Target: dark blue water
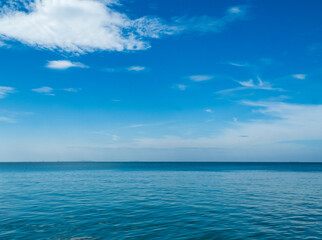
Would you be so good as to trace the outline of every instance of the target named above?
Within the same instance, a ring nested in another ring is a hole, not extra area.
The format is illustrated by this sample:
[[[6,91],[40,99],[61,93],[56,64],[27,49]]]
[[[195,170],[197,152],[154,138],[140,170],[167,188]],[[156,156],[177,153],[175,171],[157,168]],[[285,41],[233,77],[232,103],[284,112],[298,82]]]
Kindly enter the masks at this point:
[[[0,239],[21,239],[26,240],[47,239],[204,239],[322,239],[322,164],[266,163],[0,163]]]

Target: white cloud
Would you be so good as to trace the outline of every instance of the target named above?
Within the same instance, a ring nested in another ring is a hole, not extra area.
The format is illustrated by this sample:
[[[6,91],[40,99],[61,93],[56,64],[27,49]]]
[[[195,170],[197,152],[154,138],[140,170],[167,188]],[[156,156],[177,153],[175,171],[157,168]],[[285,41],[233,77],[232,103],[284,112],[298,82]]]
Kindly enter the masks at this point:
[[[246,67],[250,65],[246,63],[229,62],[228,62],[228,64],[236,67]]]
[[[239,81],[237,81],[238,83],[244,87],[249,88],[258,89],[267,90],[271,90],[282,91],[282,89],[278,88],[273,88],[271,85],[271,83],[262,81],[260,77],[257,77],[258,84],[254,84],[253,80],[251,78],[250,80],[245,82]]]
[[[120,137],[119,136],[115,134],[111,134],[110,132],[102,131],[92,131],[89,133],[102,136],[107,137],[110,139],[114,140],[112,141],[116,141],[120,140]]]
[[[139,72],[147,70],[147,68],[143,66],[131,66],[129,67],[122,67],[108,68],[104,68],[103,71],[111,73],[126,72],[124,71],[135,72]]]
[[[63,91],[70,92],[78,92],[82,89],[78,88],[77,89],[75,88],[66,88],[62,90],[65,90]]]
[[[276,143],[284,141],[311,140],[317,140],[322,139],[322,130],[321,126],[322,118],[322,105],[288,104],[290,103],[276,102],[264,102],[242,101],[241,104],[256,108],[255,111],[271,118],[268,120],[255,120],[248,122],[240,123],[239,128],[240,135],[250,135],[255,144],[257,140],[262,143]]]
[[[56,49],[68,52],[82,53],[91,52],[97,50],[109,50],[113,51],[136,50],[145,49],[149,47],[147,43],[141,40],[139,35],[133,27],[133,22],[127,16],[112,9],[110,5],[105,5],[102,1],[90,0],[38,0],[28,6],[28,12],[20,11],[13,9],[7,11],[1,15],[0,22],[0,34],[8,38],[17,40],[25,44],[51,50]]]
[[[8,94],[16,92],[15,91],[15,89],[13,87],[1,86],[0,87],[0,99],[3,98],[5,98]]]
[[[229,127],[223,128],[220,133],[207,137],[202,137],[190,138],[175,136],[164,136],[157,138],[137,138],[130,142],[104,146],[107,148],[124,148],[165,150],[172,149],[177,153],[184,152],[189,152],[188,149],[202,149],[208,153],[210,148],[215,152],[215,156],[223,157],[216,160],[226,160],[244,161],[248,160],[263,161],[293,161],[299,159],[304,161],[318,149],[313,146],[307,145],[310,141],[322,141],[322,130],[321,126],[322,118],[322,105],[312,105],[292,104],[280,102],[262,102],[242,101],[241,104],[248,106],[265,117],[265,118],[250,119],[246,121],[238,121],[236,117]]]
[[[139,36],[143,37],[156,38],[160,38],[160,36],[165,35],[172,35],[179,32],[179,28],[176,26],[172,24],[173,25],[167,25],[163,19],[155,17],[153,18],[145,16],[135,20],[131,22],[132,28],[135,29],[136,33],[140,35]]]
[[[244,87],[251,88],[255,88],[256,86],[253,81],[253,79],[248,80],[250,81],[243,81],[245,82],[241,81],[237,81],[238,83]]]
[[[53,92],[52,94],[53,88],[49,87],[42,87],[40,88],[32,89],[32,91],[42,94],[54,96]]]
[[[28,135],[21,139],[9,141],[5,139],[0,140],[0,150],[5,159],[25,161],[41,161],[45,156],[48,161],[88,160],[103,161],[131,161],[135,160],[158,161],[260,161],[305,161],[321,161],[322,147],[321,149],[322,131],[321,125],[322,119],[322,105],[293,104],[277,101],[273,102],[267,101],[243,101],[239,103],[249,107],[249,117],[255,109],[257,118],[252,117],[247,120],[235,119],[224,126],[220,126],[220,130],[205,137],[192,136],[186,137],[161,135],[157,137],[140,137],[129,139],[124,139],[113,142],[112,134],[103,132],[99,133],[107,137],[109,141],[98,142],[88,141],[83,141],[79,138],[69,140],[65,138],[55,139],[49,142],[40,138],[34,139]],[[206,122],[206,126],[211,130],[211,126]]]
[[[144,71],[146,68],[143,66],[130,66],[132,67],[128,67],[127,70],[130,71],[136,71],[134,72]]]
[[[307,76],[305,75],[307,74],[296,74],[292,75],[292,77],[300,80],[305,80]]]
[[[12,123],[16,123],[18,118],[22,117],[26,117],[29,116],[33,114],[32,112],[27,112],[13,111],[5,109],[0,109],[0,122]]]
[[[45,66],[48,68],[62,70],[74,67],[83,68],[87,68],[89,67],[79,62],[73,62],[66,60],[56,60],[54,61],[48,61],[48,64]]]
[[[191,75],[193,76],[189,76],[189,79],[196,82],[206,81],[210,80],[214,78],[212,75]]]
[[[235,81],[242,87],[239,87],[217,91],[217,93],[227,93],[237,91],[250,89],[261,90],[279,91],[283,91],[283,89],[279,88],[273,88],[271,83],[262,81],[260,77],[257,77],[257,84],[255,84],[253,79],[249,79],[248,81]]]
[[[235,14],[237,14],[242,12],[242,9],[239,7],[230,7],[232,8],[228,9],[229,12]]]
[[[157,38],[165,34],[173,34],[176,27],[162,24],[160,18],[144,17],[138,19],[132,20],[125,14],[119,12],[113,8],[114,1],[86,0],[36,0],[35,2],[26,4],[24,12],[14,7],[8,8],[0,15],[0,34],[8,39],[17,40],[25,44],[36,47],[52,50],[61,50],[67,52],[81,53],[92,52],[98,50],[120,51],[131,50],[141,50],[149,48],[149,44],[141,37],[150,38]]]
[[[12,123],[16,123],[16,120],[12,118],[8,117],[0,116],[0,120],[1,122]]]
[[[212,109],[206,109],[205,112],[212,113],[213,112]]]
[[[149,48],[148,38],[159,38],[164,35],[171,35],[189,31],[207,32],[212,31],[218,32],[227,24],[241,18],[245,15],[246,9],[242,6],[230,8],[222,18],[217,18],[206,16],[186,18],[176,18],[171,22],[167,23],[162,18],[144,16],[137,19],[130,19],[126,14],[119,12],[120,4],[117,9],[113,6],[117,1],[105,0],[36,0],[34,1],[24,1],[20,4],[9,4],[0,11],[0,33],[1,39],[6,41],[15,40],[27,45],[43,49],[54,50],[79,54],[101,50],[116,51],[143,50]]]
[[[183,84],[177,84],[175,87],[178,89],[183,91],[187,89],[188,86]]]

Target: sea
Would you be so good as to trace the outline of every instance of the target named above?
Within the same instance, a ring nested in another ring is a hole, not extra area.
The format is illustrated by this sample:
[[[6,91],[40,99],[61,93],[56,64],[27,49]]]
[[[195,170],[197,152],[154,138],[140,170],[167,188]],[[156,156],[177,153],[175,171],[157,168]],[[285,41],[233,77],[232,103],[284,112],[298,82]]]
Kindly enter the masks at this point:
[[[130,239],[146,240],[191,239],[243,239],[301,239],[322,240],[322,163],[236,163],[140,162],[63,162],[43,163],[0,163],[0,239],[9,240],[68,239],[72,240],[99,239],[115,240]]]

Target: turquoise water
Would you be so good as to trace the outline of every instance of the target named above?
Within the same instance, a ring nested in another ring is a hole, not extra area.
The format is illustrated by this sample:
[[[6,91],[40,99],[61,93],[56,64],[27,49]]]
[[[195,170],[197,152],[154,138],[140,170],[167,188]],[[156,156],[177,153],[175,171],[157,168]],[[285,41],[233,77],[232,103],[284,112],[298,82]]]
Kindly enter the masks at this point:
[[[0,163],[0,239],[21,239],[25,240],[48,239],[183,239],[322,239],[322,164],[232,163],[28,163]]]

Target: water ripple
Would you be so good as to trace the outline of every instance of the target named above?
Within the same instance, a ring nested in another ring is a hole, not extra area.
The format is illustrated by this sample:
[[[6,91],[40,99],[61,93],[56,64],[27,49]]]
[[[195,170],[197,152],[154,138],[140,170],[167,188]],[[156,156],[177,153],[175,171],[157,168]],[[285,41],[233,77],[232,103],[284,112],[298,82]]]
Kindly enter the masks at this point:
[[[292,168],[285,170],[285,165],[278,171],[270,166],[267,170],[262,166],[258,169],[233,166],[233,169],[213,168],[206,171],[179,170],[175,171],[157,167],[153,170],[147,166],[143,170],[126,168],[104,169],[92,167],[88,169],[78,166],[65,168],[61,166],[55,170],[49,165],[46,170],[44,166],[33,168],[25,167],[23,172],[20,167],[0,168],[0,239],[66,239],[75,240],[98,239],[241,239],[322,239],[322,171],[310,171],[307,166],[304,171]]]

